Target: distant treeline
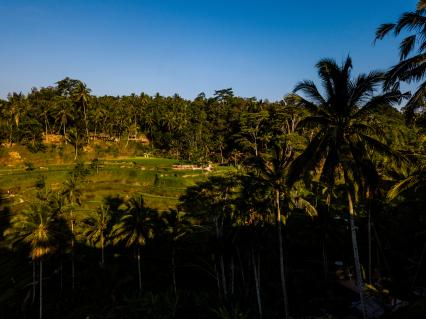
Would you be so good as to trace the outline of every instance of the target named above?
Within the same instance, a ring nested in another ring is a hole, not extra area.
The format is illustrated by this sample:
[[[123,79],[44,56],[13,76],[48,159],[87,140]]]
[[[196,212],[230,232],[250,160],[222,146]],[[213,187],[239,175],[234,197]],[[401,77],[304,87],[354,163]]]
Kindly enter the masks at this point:
[[[315,131],[307,129],[299,130],[298,123],[309,113],[307,109],[299,106],[299,97],[291,94],[276,102],[234,96],[232,88],[216,90],[213,97],[208,98],[202,92],[193,100],[187,100],[177,95],[165,97],[158,94],[151,96],[144,93],[125,96],[95,96],[90,94],[91,90],[80,80],[65,78],[51,87],[33,88],[29,94],[10,93],[6,101],[0,100],[0,142],[6,145],[16,143],[26,144],[34,151],[43,150],[43,134],[57,134],[63,136],[63,140],[69,142],[80,150],[94,136],[108,137],[112,141],[127,139],[143,134],[149,139],[151,150],[157,150],[170,157],[201,162],[209,161],[239,163],[248,155],[256,155],[266,150],[268,143],[273,137],[284,135],[292,138],[297,148],[303,149]],[[387,133],[385,138],[399,149],[416,148],[415,130],[406,127],[401,113],[396,109],[389,106],[384,106],[372,114],[371,120],[380,123]]]

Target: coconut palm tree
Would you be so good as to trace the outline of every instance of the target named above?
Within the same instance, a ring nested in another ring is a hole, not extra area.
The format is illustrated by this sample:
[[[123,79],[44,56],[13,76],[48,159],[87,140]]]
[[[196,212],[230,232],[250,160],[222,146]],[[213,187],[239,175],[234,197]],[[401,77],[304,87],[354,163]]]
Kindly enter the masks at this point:
[[[309,126],[317,128],[316,134],[303,152],[292,164],[289,171],[288,184],[292,185],[301,175],[311,179],[313,172],[318,174],[321,182],[332,185],[338,182],[345,184],[351,231],[357,281],[364,317],[366,316],[363,291],[364,285],[361,275],[355,224],[355,201],[357,195],[366,189],[368,185],[377,184],[378,176],[371,154],[379,153],[394,157],[397,155],[377,138],[380,131],[366,122],[366,117],[376,108],[382,105],[398,102],[401,97],[400,92],[393,90],[380,95],[375,95],[378,87],[384,79],[383,73],[376,71],[360,75],[354,79],[351,78],[352,62],[348,56],[341,67],[332,59],[323,59],[316,65],[323,87],[323,96],[313,81],[306,80],[301,82],[295,87],[294,92],[301,92],[306,98],[301,97],[299,104],[307,108],[313,113],[301,122],[299,126]]]
[[[76,218],[74,212],[76,204],[81,205],[81,200],[82,192],[79,180],[74,172],[64,181],[61,194],[66,200],[66,202],[70,205],[64,210],[69,212],[69,219],[71,226],[72,238],[71,242],[72,256],[72,288],[75,289],[75,270],[74,249],[74,243],[75,245],[74,239],[75,233],[74,229],[76,221]]]
[[[54,228],[57,215],[54,215],[47,204],[48,203],[40,202],[38,203],[32,203],[28,209],[14,215],[11,220],[11,226],[5,232],[5,237],[9,237],[13,245],[24,243],[30,247],[30,255],[33,261],[34,262],[38,261],[39,265],[39,318],[43,318],[43,259],[47,254],[51,253],[55,246],[55,230]]]
[[[62,97],[57,97],[56,101],[55,102],[54,115],[56,119],[54,123],[59,122],[59,132],[63,127],[63,136],[65,140],[65,143],[67,143],[67,125],[72,121],[75,119],[74,114],[70,100],[67,99]]]
[[[80,81],[78,81],[72,93],[72,95],[73,99],[78,106],[83,112],[85,129],[86,133],[86,140],[88,140],[89,136],[87,117],[87,111],[88,103],[90,98],[90,94],[91,90],[87,88],[86,84]]]
[[[288,297],[286,285],[284,254],[284,244],[283,231],[282,227],[286,225],[289,211],[283,213],[282,209],[285,203],[289,208],[299,208],[304,210],[312,217],[317,215],[315,208],[307,201],[300,196],[294,189],[292,190],[287,184],[287,170],[294,157],[294,153],[290,144],[285,139],[281,140],[276,137],[272,143],[271,153],[260,156],[254,158],[253,165],[257,172],[258,177],[266,187],[270,188],[272,192],[272,202],[275,209],[278,241],[281,284],[284,307],[285,314],[285,318],[289,318],[289,312]]]
[[[172,274],[173,289],[176,299],[177,297],[176,269],[176,245],[179,239],[186,235],[193,227],[186,214],[173,209],[166,212],[165,216],[167,231],[170,235],[172,242],[171,262]]]
[[[87,226],[84,232],[84,236],[88,239],[88,241],[94,245],[99,245],[101,249],[101,265],[104,265],[104,250],[106,242],[109,225],[111,218],[111,214],[109,210],[108,206],[101,205],[95,212],[96,213],[92,215],[83,220],[83,223]]]
[[[141,248],[146,244],[147,240],[153,238],[154,234],[154,230],[156,226],[158,218],[158,214],[156,210],[150,208],[145,206],[143,198],[141,194],[135,194],[121,207],[125,214],[120,219],[118,224],[114,225],[112,232],[113,243],[116,244],[120,242],[124,243],[126,247],[135,247],[137,254],[137,260],[138,280],[139,292],[142,292],[141,265]]]
[[[409,100],[404,108],[404,111],[409,121],[411,121],[415,118],[416,112],[425,110],[426,94],[426,83],[424,79],[426,75],[426,0],[419,0],[415,11],[403,13],[395,23],[386,23],[381,25],[376,32],[376,40],[380,40],[392,32],[394,36],[398,36],[402,33],[409,33],[401,42],[399,50],[400,52],[400,62],[394,66],[387,72],[386,77],[385,88],[388,89],[400,81],[410,83],[414,82],[419,84],[418,88]]]

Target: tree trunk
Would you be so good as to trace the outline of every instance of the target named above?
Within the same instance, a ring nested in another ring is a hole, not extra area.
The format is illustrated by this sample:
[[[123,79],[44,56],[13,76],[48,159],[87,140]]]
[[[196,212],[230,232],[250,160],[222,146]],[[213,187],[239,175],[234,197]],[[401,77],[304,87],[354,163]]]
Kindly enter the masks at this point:
[[[104,239],[102,234],[101,236],[101,264],[103,267],[104,263]]]
[[[85,122],[86,136],[87,142],[89,142],[89,136],[88,125],[87,121],[86,106],[84,102],[83,103],[84,118]]]
[[[140,248],[138,247],[137,251],[137,255],[138,271],[138,276],[139,290],[140,295],[142,292],[142,287],[141,270],[141,259]]]
[[[234,295],[235,279],[235,267],[234,258],[232,254],[231,256],[231,262],[230,269],[231,273],[230,278],[231,276],[230,283],[230,291],[231,295]]]
[[[277,229],[278,237],[279,251],[280,267],[281,281],[283,300],[284,308],[284,312],[285,318],[289,318],[288,299],[286,285],[285,273],[284,262],[283,239],[282,236],[281,217],[280,204],[280,191],[276,189],[276,197],[277,219]]]
[[[176,250],[175,248],[174,241],[172,244],[172,255],[171,259],[172,273],[172,281],[174,294],[176,299],[177,299],[177,292],[176,275],[175,257]]]
[[[369,209],[368,214],[368,281],[371,285],[372,283],[372,245],[371,226],[371,213]]]
[[[66,125],[64,122],[64,131],[63,129],[64,133],[65,145],[67,145],[66,130]]]
[[[412,288],[415,288],[415,284],[421,269],[422,269],[421,266],[423,262],[424,257],[426,252],[426,242],[423,247],[423,248],[416,271],[415,275],[413,279],[412,286]]]
[[[74,245],[74,224],[73,215],[70,217],[72,218],[71,222],[72,238],[71,244],[72,248],[71,254],[72,262],[72,270],[71,268],[72,276],[72,288],[74,291],[75,287],[75,270]]]
[[[63,287],[63,269],[62,260],[60,263],[60,289],[62,293]]]
[[[352,243],[354,258],[357,284],[359,291],[361,307],[362,314],[364,319],[368,318],[365,305],[364,286],[363,279],[362,279],[360,262],[356,234],[356,230],[354,218],[355,213],[354,212],[352,196],[349,189],[347,193],[348,198],[348,202],[350,217],[350,224]]]
[[[32,302],[33,304],[35,300],[36,290],[36,265],[34,259],[32,262],[33,273],[32,276],[33,274],[32,293],[33,291],[32,296]]]
[[[78,147],[77,142],[76,140],[75,149],[75,155],[74,160],[76,160],[78,156]]]
[[[242,279],[243,288],[246,289],[246,283],[244,271],[244,266],[241,257],[240,248],[239,250],[238,246],[236,247],[238,260],[240,266],[241,274],[241,281]]]
[[[262,306],[261,302],[260,285],[260,257],[258,265],[256,263],[254,250],[252,250],[252,260],[254,276],[256,290],[257,304],[258,306],[259,318],[262,318]]]
[[[323,264],[324,278],[327,282],[328,272],[328,262],[326,246],[326,236],[325,233],[322,242],[322,250]]]
[[[223,291],[225,298],[226,298],[228,294],[227,289],[226,275],[225,270],[225,266],[224,257],[222,254],[219,258],[220,262],[221,273],[222,279],[222,285]]]
[[[222,294],[222,291],[220,281],[220,277],[218,267],[218,262],[216,256],[214,258],[214,268],[216,276],[216,280],[217,284],[219,298],[221,298]]]
[[[39,276],[40,276],[39,281],[39,319],[42,319],[43,315],[43,306],[42,308],[43,302],[43,294],[42,296],[43,288],[43,263],[41,259],[40,258],[39,265],[40,269],[38,270],[40,271]]]

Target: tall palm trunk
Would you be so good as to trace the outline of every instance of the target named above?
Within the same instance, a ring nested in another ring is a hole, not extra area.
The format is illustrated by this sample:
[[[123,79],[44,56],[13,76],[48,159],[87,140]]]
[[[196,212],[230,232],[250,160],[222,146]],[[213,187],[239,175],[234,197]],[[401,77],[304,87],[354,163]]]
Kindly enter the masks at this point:
[[[322,245],[322,254],[323,264],[324,280],[328,281],[327,280],[328,276],[328,261],[326,245],[327,245],[326,240],[326,235],[324,232],[323,236]]]
[[[139,291],[140,295],[142,292],[142,287],[141,270],[141,258],[140,249],[138,246],[137,252],[137,256],[138,272],[138,277]]]
[[[63,126],[63,130],[65,142],[65,145],[67,145],[66,130],[66,125],[64,122]]]
[[[72,267],[71,271],[72,271],[72,288],[74,291],[75,287],[75,262],[74,245],[75,247],[74,238],[74,226],[73,213],[71,213],[71,227],[72,235],[71,248],[72,252],[71,250]]]
[[[101,264],[104,265],[104,240],[102,235],[101,242]]]
[[[34,260],[32,260],[32,270],[33,274],[32,291],[32,302],[33,304],[35,300],[36,290],[36,265]]]
[[[412,286],[413,290],[415,288],[415,284],[421,269],[422,269],[421,266],[423,262],[424,257],[426,252],[426,242],[423,247],[422,253],[421,253],[419,261],[417,265],[417,267],[415,275],[412,282]]]
[[[74,160],[76,160],[78,156],[78,147],[76,143],[75,148],[75,155]]]
[[[88,125],[87,120],[86,107],[86,103],[83,102],[83,106],[84,118],[85,123],[86,137],[87,142],[89,142],[89,136]]]
[[[369,209],[368,214],[368,280],[369,284],[372,284],[372,245],[371,226],[371,213]]]
[[[39,274],[40,278],[39,279],[39,319],[42,319],[43,315],[43,306],[42,308],[43,302],[43,293],[42,295],[43,289],[43,263],[41,259],[40,258],[39,265],[40,269],[39,270]]]
[[[261,297],[260,290],[260,257],[259,255],[258,260],[257,264],[256,261],[254,249],[252,249],[252,254],[251,252],[252,258],[253,270],[256,290],[257,304],[258,306],[259,318],[262,318],[263,314],[262,309]]]
[[[280,268],[282,292],[285,318],[289,318],[288,299],[286,285],[285,273],[284,262],[284,257],[283,244],[281,220],[280,199],[280,191],[276,189],[276,197],[277,219],[277,230],[278,236],[279,252]]]
[[[176,274],[175,257],[176,251],[175,244],[173,240],[172,245],[172,252],[171,259],[172,273],[172,277],[173,289],[176,300],[177,298],[177,291]]]
[[[62,293],[63,290],[63,268],[62,261],[61,259],[60,266],[60,289]]]
[[[356,230],[354,218],[355,213],[354,212],[352,196],[349,190],[347,192],[350,217],[350,224],[352,243],[353,252],[354,256],[355,266],[357,285],[359,291],[361,306],[363,317],[365,319],[367,318],[367,314],[365,304],[364,285],[361,273],[361,269],[359,257],[358,247],[356,235]]]

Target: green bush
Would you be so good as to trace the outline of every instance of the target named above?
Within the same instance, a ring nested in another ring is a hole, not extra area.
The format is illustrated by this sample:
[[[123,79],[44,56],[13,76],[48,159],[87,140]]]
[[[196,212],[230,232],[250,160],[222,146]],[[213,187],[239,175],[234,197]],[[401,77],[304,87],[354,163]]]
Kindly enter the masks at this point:
[[[31,162],[26,162],[24,163],[25,167],[26,172],[27,171],[31,171],[35,170],[35,167],[33,163]]]
[[[33,144],[31,143],[27,145],[28,150],[33,153],[44,152],[46,152],[47,148],[45,144],[44,144],[40,141],[38,141]]]
[[[46,183],[46,176],[44,175],[40,175],[36,181],[35,183],[35,187],[38,189],[43,189],[45,187]]]

